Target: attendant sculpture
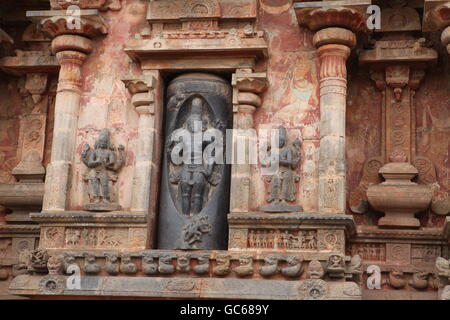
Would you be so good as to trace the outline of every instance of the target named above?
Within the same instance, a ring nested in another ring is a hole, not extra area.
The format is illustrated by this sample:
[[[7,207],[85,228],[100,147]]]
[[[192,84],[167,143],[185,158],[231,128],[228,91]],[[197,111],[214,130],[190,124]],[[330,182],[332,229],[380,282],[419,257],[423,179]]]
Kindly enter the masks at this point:
[[[125,162],[125,147],[119,144],[118,153],[110,141],[110,134],[108,129],[103,129],[100,134],[93,151],[88,144],[84,144],[81,158],[84,164],[88,167],[89,171],[84,175],[84,179],[87,183],[88,202],[84,205],[85,210],[92,211],[110,211],[119,210],[120,206],[118,205],[113,185],[117,182],[118,178],[117,174],[123,166]]]
[[[274,174],[267,177],[268,187],[267,199],[268,205],[262,205],[261,210],[265,212],[297,212],[302,211],[302,207],[298,205],[289,205],[296,200],[297,184],[300,180],[295,171],[298,167],[301,160],[301,141],[297,138],[290,147],[286,129],[284,126],[278,126],[278,150],[273,150],[271,145],[268,147],[268,151],[274,151],[278,151],[279,155],[278,162],[278,170]]]

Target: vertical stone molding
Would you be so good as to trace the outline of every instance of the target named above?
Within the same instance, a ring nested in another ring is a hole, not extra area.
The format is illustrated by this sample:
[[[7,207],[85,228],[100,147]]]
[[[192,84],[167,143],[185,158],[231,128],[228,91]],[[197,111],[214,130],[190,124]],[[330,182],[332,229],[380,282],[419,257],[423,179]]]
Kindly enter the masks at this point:
[[[143,77],[132,79],[122,79],[132,96],[131,102],[139,115],[138,142],[136,157],[136,161],[133,182],[132,200],[131,211],[136,212],[147,212],[149,207],[149,200],[150,195],[149,191],[151,187],[150,182],[151,173],[154,148],[154,137],[156,133],[154,127],[155,121],[154,117],[155,113],[154,105],[155,101],[154,90],[156,79],[152,76],[147,78]]]
[[[233,135],[233,160],[231,182],[230,209],[230,213],[242,213],[249,212],[250,208],[250,185],[252,170],[251,157],[253,156],[255,161],[257,159],[256,140],[256,133],[254,129],[253,115],[256,109],[262,105],[262,100],[260,95],[265,89],[267,84],[266,73],[254,73],[250,70],[244,69],[238,69],[232,78],[233,92],[233,105],[234,121],[233,128],[235,129]],[[245,154],[239,154],[238,147],[245,145]]]
[[[48,73],[27,73],[24,89],[25,93],[29,95],[30,113],[24,115],[21,120],[21,132],[22,136],[21,143],[21,152],[20,161],[12,171],[12,173],[18,181],[23,182],[29,181],[32,182],[42,182],[45,174],[45,169],[42,163],[44,155],[48,102],[47,100],[43,101],[43,95],[47,91]]]
[[[52,50],[61,65],[55,105],[55,115],[51,161],[48,166],[45,184],[45,193],[43,207],[43,212],[64,211],[66,210],[68,188],[70,183],[70,173],[75,150],[76,132],[82,87],[83,83],[81,68],[88,56],[93,51],[92,39],[97,36],[106,34],[106,27],[97,10],[80,10],[80,15],[76,17],[65,11],[27,11],[27,17],[40,20],[42,31],[53,38],[52,45]]]
[[[308,7],[308,3],[294,3],[299,24],[307,26],[310,30],[315,31],[313,41],[320,64],[319,80],[320,84],[320,104],[321,114],[320,129],[321,133],[320,140],[319,167],[319,201],[318,206],[319,212],[328,214],[345,213],[346,209],[346,182],[345,159],[345,129],[347,85],[347,72],[346,63],[351,51],[356,46],[356,31],[363,30],[365,26],[364,9],[369,4],[361,4],[353,9],[350,2],[348,7],[332,7],[333,1],[324,2],[322,8],[314,8]]]
[[[350,47],[343,45],[335,45],[331,44],[318,47],[317,52],[320,63],[320,90],[321,126],[319,164],[319,211],[325,213],[345,213],[345,173],[345,123],[347,80],[346,61],[350,53]]]

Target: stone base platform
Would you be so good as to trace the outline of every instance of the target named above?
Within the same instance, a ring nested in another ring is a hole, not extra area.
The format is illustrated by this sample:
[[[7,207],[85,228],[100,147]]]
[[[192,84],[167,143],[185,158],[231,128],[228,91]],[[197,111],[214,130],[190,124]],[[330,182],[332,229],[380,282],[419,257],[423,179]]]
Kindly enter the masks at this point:
[[[353,282],[329,282],[319,279],[313,279],[298,281],[261,280],[230,279],[184,278],[170,278],[114,277],[102,277],[90,276],[81,278],[81,290],[70,290],[66,288],[66,282],[69,276],[55,275],[38,276],[22,275],[15,278],[10,285],[10,293],[18,295],[58,296],[67,297],[71,296],[122,297],[204,299],[260,299],[283,300],[361,300],[361,290],[359,285]]]

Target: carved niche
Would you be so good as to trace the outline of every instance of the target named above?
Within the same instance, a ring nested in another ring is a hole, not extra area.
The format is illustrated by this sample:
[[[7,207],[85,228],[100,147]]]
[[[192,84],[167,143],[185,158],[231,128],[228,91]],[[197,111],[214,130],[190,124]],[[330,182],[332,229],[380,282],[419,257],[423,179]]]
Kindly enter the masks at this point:
[[[88,144],[84,144],[81,159],[88,169],[83,178],[87,186],[87,201],[84,206],[84,209],[90,211],[112,211],[119,210],[120,208],[115,190],[115,184],[118,179],[118,173],[125,163],[125,148],[121,145],[116,149],[112,144],[110,140],[110,133],[108,129],[103,129],[100,133],[99,137],[92,150]]]
[[[421,30],[420,16],[416,10],[406,5],[406,1],[389,1],[391,8],[382,9],[382,26],[377,39],[371,43],[372,47],[362,51],[359,56],[360,64],[369,65],[371,77],[375,85],[382,93],[382,137],[380,155],[366,160],[359,186],[350,193],[349,206],[354,213],[365,213],[369,211],[369,202],[373,209],[386,213],[377,225],[384,227],[418,228],[420,224],[414,214],[430,209],[436,214],[444,215],[449,212],[450,206],[447,193],[437,180],[434,165],[430,159],[419,154],[416,139],[415,103],[414,96],[426,74],[427,67],[434,64],[438,58],[437,53],[425,38],[418,38],[415,32]],[[383,183],[382,176],[387,180]]]
[[[231,108],[231,86],[223,79],[213,75],[196,73],[183,75],[173,80],[168,86],[167,95],[166,141],[164,156],[159,221],[158,246],[162,249],[225,249],[227,242],[227,215],[229,208],[229,190],[230,168],[224,164],[226,127],[230,124]]]

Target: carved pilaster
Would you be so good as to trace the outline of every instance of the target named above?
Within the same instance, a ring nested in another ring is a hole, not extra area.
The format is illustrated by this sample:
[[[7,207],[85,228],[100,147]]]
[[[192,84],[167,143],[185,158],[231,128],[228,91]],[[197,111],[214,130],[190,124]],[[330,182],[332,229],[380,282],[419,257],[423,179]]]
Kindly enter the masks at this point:
[[[92,51],[92,39],[107,32],[105,24],[99,15],[97,10],[80,10],[75,13],[69,10],[30,11],[26,15],[31,19],[40,21],[42,31],[53,39],[52,44],[52,50],[61,66],[55,105],[55,116],[51,162],[47,168],[43,211],[66,211],[67,193],[70,178],[70,170],[74,156],[77,122],[82,87],[83,83],[81,73],[81,68],[88,56]]]
[[[250,188],[252,165],[250,161],[252,156],[256,156],[256,134],[254,130],[253,115],[256,109],[261,106],[262,102],[260,95],[265,89],[267,84],[266,73],[254,73],[250,70],[244,70],[240,69],[233,76],[232,82],[233,88],[233,102],[234,122],[233,126],[234,130],[233,141],[233,152],[234,158],[244,160],[232,165],[232,173],[230,203],[230,212],[235,213],[249,212]],[[245,155],[239,154],[237,150],[240,145],[245,146]],[[244,155],[246,159],[241,159]]]
[[[27,73],[26,80],[23,92],[24,105],[29,110],[21,119],[21,135],[20,142],[21,146],[20,157],[20,161],[16,167],[12,170],[12,174],[21,182],[33,181],[34,182],[42,182],[45,174],[45,169],[42,163],[44,155],[44,151],[48,103],[48,99],[43,99],[43,95],[47,90],[48,73]]]
[[[330,45],[320,46],[317,51],[320,62],[320,94],[321,116],[321,139],[319,169],[319,211],[325,213],[343,213],[345,210],[345,117],[346,105],[347,79],[346,60],[350,53],[350,48],[344,45]]]
[[[391,212],[395,209],[397,213],[405,213],[394,218],[380,220],[379,225],[394,227],[419,227],[419,221],[408,217],[419,209],[426,210],[429,206],[428,196],[430,187],[432,192],[431,210],[437,214],[447,214],[450,208],[447,194],[437,181],[434,165],[431,160],[416,153],[416,137],[414,95],[425,75],[427,66],[434,64],[438,58],[437,52],[421,39],[414,38],[412,32],[420,30],[420,22],[418,13],[414,9],[407,7],[395,7],[391,9],[385,9],[382,13],[385,21],[380,31],[381,35],[372,48],[362,51],[359,58],[361,64],[368,64],[371,68],[371,76],[376,86],[383,93],[382,116],[382,149],[378,157],[367,159],[360,185],[350,194],[350,206],[353,212],[364,213],[369,209],[367,195],[371,204],[380,208],[378,200],[374,198],[384,187],[378,188],[378,184],[382,182],[378,174],[383,172],[391,177],[405,176],[407,171],[413,176],[418,176],[417,180],[421,186],[417,186],[407,181],[411,190],[404,188],[403,194],[380,194],[390,199],[388,207],[383,207],[383,212]],[[429,20],[433,13],[429,6],[430,2],[436,4],[440,1],[426,1],[425,28],[429,31],[435,30],[440,23],[432,24]],[[405,31],[403,27],[388,22],[399,16],[408,17],[410,27]],[[401,37],[394,40],[386,32],[393,31],[403,32]],[[424,205],[418,205],[417,200],[424,194]],[[404,203],[400,202],[401,197],[407,198],[412,197]],[[421,187],[423,191],[421,195],[416,193]],[[372,192],[368,190],[373,183]]]
[[[356,44],[356,36],[354,32],[365,29],[365,8],[371,3],[364,3],[354,6],[349,2],[342,2],[338,7],[331,1],[326,1],[322,3],[294,3],[299,24],[306,26],[311,30],[316,32],[313,39],[320,65],[319,77],[320,81],[320,101],[321,117],[320,128],[321,136],[320,140],[319,171],[319,213],[345,213],[346,207],[345,136],[346,103],[347,87],[347,72],[346,63],[352,49]]]
[[[147,212],[149,208],[150,192],[150,180],[152,164],[152,157],[154,150],[154,134],[155,136],[154,121],[155,111],[154,107],[155,97],[154,92],[156,79],[153,77],[143,78],[145,77],[136,77],[133,79],[124,79],[123,81],[128,89],[132,97],[131,101],[136,110],[139,115],[138,142],[136,157],[135,172],[134,174],[131,210],[135,212]]]

